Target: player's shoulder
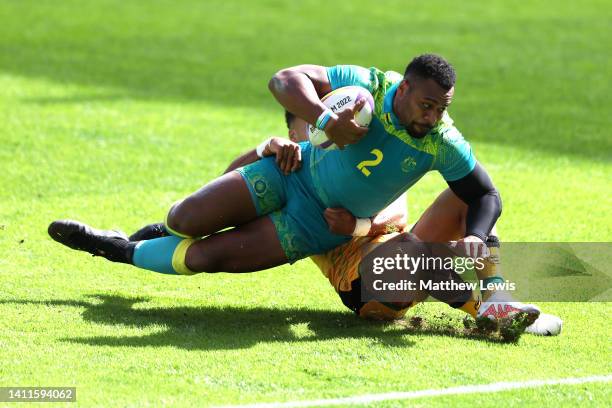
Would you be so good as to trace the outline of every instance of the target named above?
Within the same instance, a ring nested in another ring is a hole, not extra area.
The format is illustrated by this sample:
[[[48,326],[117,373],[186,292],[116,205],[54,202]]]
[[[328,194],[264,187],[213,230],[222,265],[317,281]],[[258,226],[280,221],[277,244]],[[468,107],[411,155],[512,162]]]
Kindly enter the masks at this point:
[[[395,84],[403,79],[402,75],[394,71],[383,71],[375,67],[371,67],[367,68],[359,65],[336,65],[327,68],[328,77],[333,90],[343,86],[355,85],[360,86],[365,88],[374,95],[379,93],[383,94]]]
[[[376,79],[372,77],[372,75],[369,69],[358,65],[337,65],[333,66],[327,67],[327,74],[332,90],[347,86],[359,86],[364,88],[371,92],[377,86]]]
[[[432,136],[437,139],[441,145],[445,145],[450,146],[458,144],[467,143],[464,138],[461,132],[457,128],[454,124],[454,122],[448,112],[444,112],[444,114],[440,121],[436,125],[432,131]]]
[[[436,169],[441,172],[445,180],[453,181],[463,177],[472,170],[475,164],[475,158],[470,145],[464,138],[460,131],[454,125],[452,120],[446,112],[442,119],[436,126],[432,134],[435,139],[434,143],[437,147],[435,151],[432,169]]]
[[[371,92],[374,94],[379,92],[384,94],[394,85],[401,81],[403,77],[400,73],[393,71],[383,71],[375,67],[369,68],[371,77],[376,85]]]

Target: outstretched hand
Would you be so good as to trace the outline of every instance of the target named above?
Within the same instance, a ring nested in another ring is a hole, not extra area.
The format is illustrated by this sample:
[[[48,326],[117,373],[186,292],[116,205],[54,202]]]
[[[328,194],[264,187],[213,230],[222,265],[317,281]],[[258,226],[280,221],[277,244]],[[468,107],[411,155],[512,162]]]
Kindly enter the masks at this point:
[[[276,155],[276,162],[281,171],[283,171],[286,175],[301,168],[301,159],[302,161],[300,146],[296,143],[287,139],[278,137],[271,138],[269,143],[264,150],[263,155],[265,156]]]
[[[337,114],[338,118],[331,118],[325,130],[327,137],[337,145],[341,150],[348,144],[352,144],[356,143],[363,138],[369,129],[358,125],[355,120],[355,114],[361,110],[366,102],[365,98],[357,101],[353,107],[347,108],[341,111]]]

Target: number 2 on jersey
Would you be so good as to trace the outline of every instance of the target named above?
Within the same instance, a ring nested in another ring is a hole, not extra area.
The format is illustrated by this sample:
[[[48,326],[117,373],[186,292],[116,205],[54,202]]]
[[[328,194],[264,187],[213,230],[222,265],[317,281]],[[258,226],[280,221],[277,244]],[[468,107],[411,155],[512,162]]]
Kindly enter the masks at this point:
[[[378,149],[373,149],[370,153],[374,155],[376,159],[370,160],[365,160],[361,162],[356,167],[367,177],[372,173],[367,167],[373,167],[378,165],[382,162],[383,158],[383,152]]]

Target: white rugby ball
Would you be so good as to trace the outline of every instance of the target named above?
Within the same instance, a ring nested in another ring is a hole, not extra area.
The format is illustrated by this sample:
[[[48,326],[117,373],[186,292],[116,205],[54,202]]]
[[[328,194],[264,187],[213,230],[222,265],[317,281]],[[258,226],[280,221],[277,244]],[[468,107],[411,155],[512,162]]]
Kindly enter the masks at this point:
[[[324,96],[321,100],[332,112],[337,113],[343,110],[354,106],[356,102],[362,99],[367,101],[360,111],[355,113],[355,122],[361,126],[368,127],[372,119],[372,114],[374,110],[374,101],[372,96],[368,90],[362,87],[356,86],[347,86],[335,90]],[[314,126],[310,124],[309,129],[309,139],[312,145],[318,148],[329,150],[337,149],[337,145],[327,138],[325,131],[318,129]]]

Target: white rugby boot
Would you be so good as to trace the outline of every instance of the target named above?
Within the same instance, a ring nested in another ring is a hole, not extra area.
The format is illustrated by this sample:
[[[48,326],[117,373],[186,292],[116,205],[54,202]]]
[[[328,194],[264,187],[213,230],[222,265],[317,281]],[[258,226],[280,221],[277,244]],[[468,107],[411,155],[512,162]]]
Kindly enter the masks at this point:
[[[541,313],[534,323],[529,326],[525,330],[525,332],[530,334],[544,336],[554,336],[559,335],[562,329],[563,321],[557,316],[545,313]]]

